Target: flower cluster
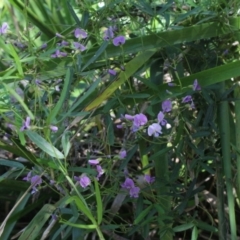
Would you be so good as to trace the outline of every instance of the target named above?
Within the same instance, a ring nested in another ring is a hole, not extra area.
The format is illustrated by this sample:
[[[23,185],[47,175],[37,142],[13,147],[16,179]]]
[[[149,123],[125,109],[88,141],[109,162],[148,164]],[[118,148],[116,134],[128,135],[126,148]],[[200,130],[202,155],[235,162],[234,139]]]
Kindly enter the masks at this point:
[[[140,188],[135,186],[135,185],[132,179],[131,179],[127,177],[125,180],[125,182],[121,184],[121,187],[126,190],[130,192],[129,193],[130,197],[134,198],[138,198],[139,196]]]
[[[31,170],[27,175],[27,176],[23,178],[23,180],[31,183],[32,185],[32,192],[31,192],[32,194],[37,192],[38,191],[37,186],[41,185],[42,183],[42,178],[38,175],[32,175],[32,174]]]

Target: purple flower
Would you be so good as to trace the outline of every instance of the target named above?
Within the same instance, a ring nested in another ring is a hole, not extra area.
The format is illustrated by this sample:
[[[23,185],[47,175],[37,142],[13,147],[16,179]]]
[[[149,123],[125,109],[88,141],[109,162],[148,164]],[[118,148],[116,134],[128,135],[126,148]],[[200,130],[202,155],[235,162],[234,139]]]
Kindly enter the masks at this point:
[[[103,36],[104,40],[108,40],[113,38],[114,36],[114,30],[112,26],[111,26],[106,30],[104,32],[104,38]]]
[[[168,86],[172,87],[177,85],[176,84],[172,82],[170,82],[169,81]]]
[[[182,104],[183,103],[191,102],[192,100],[192,99],[191,95],[189,95],[185,96],[182,100]]]
[[[125,43],[125,37],[123,36],[118,36],[114,38],[113,41],[114,46],[124,45],[123,44]]]
[[[47,48],[47,43],[46,43],[42,44],[43,45],[39,48],[43,49]]]
[[[172,109],[172,102],[170,100],[166,100],[162,102],[162,108],[163,112],[170,112]]]
[[[146,182],[150,184],[154,182],[155,181],[155,177],[151,177],[151,176],[147,174],[143,177],[145,177]]]
[[[66,57],[67,55],[67,53],[63,52],[59,51],[61,50],[56,50],[55,54],[52,54],[51,57],[54,58]]]
[[[164,118],[164,113],[161,111],[160,111],[157,117],[158,121],[158,123],[162,125],[163,126],[164,126],[168,123],[167,122]]]
[[[99,161],[97,160],[88,160],[88,163],[91,165],[98,165],[99,163]]]
[[[104,171],[100,165],[97,165],[96,167],[97,173],[98,171],[97,179],[99,179],[104,173]]]
[[[121,184],[121,187],[128,190],[134,187],[135,187],[133,180],[127,177],[125,180],[125,182]]]
[[[135,186],[131,188],[129,192],[130,196],[130,197],[134,198],[138,198],[139,196],[140,188],[139,187],[135,187]]]
[[[200,91],[201,90],[201,86],[198,84],[198,80],[196,79],[195,78],[193,85],[193,90],[196,91]]]
[[[87,38],[88,35],[87,32],[82,29],[76,28],[74,32],[75,37],[78,38],[84,39]]]
[[[162,134],[161,130],[162,128],[158,123],[155,123],[151,124],[148,128],[148,135],[150,136],[154,135],[154,137],[158,137],[161,133]]]
[[[58,127],[56,126],[51,125],[50,127],[51,131],[56,132],[58,131]]]
[[[114,75],[114,77],[117,73],[115,70],[111,69],[109,69],[108,72],[110,75]]]
[[[0,30],[0,35],[6,34],[7,30],[9,26],[8,27],[8,23],[4,22],[1,27]]]
[[[121,124],[119,124],[115,126],[119,129],[122,129],[123,127],[123,125]]]
[[[57,33],[56,32],[56,37],[63,38],[63,36],[61,34]]]
[[[31,175],[32,175],[31,171],[29,172],[28,172],[27,176],[22,179],[25,181],[31,181]]]
[[[57,45],[61,46],[68,46],[69,44],[69,42],[62,40],[62,42]]]
[[[147,116],[141,113],[140,114],[136,114],[134,117],[134,122],[133,120],[134,126],[139,127],[145,125],[148,121],[147,117],[145,117]]]
[[[86,48],[84,45],[83,45],[77,42],[73,42],[73,44],[76,49],[81,51],[81,52],[87,49]]]
[[[119,153],[119,158],[122,159],[126,157],[127,155],[127,153],[125,149],[122,149]]]
[[[30,128],[30,121],[31,121],[30,117],[26,117],[26,119],[23,124],[23,125],[20,129],[20,131],[23,131]]]
[[[78,185],[79,183],[81,187],[85,188],[91,184],[91,180],[85,175],[78,177],[74,176],[74,180],[77,181]]]
[[[31,185],[32,183],[34,187],[35,187],[39,185],[41,185],[42,181],[41,177],[38,175],[36,175],[32,177],[31,178],[30,182],[31,180]]]

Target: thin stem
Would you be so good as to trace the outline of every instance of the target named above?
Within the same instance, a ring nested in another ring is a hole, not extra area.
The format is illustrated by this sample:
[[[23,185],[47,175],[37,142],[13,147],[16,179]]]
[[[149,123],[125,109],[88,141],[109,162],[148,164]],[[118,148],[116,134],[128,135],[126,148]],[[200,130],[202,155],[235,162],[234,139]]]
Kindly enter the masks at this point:
[[[235,208],[233,192],[232,175],[231,168],[232,164],[231,163],[230,134],[229,113],[229,108],[228,101],[223,99],[220,103],[219,106],[220,136],[221,140],[222,152],[222,158],[224,170],[225,179],[226,183],[227,196],[229,209],[229,217],[231,234],[231,238],[232,240],[236,240],[237,238],[236,231],[237,233],[236,227]],[[221,96],[224,94],[225,90],[225,82],[221,82],[223,83],[220,83],[220,92]]]

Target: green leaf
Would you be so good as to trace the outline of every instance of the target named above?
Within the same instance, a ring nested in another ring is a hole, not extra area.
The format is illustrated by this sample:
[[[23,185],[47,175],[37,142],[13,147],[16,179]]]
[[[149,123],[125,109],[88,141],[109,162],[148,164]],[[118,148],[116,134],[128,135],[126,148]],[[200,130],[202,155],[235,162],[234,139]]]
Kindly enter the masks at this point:
[[[24,165],[20,163],[13,160],[10,160],[0,159],[0,165],[8,166],[9,167],[20,168],[20,169],[24,168]]]
[[[94,179],[95,191],[97,206],[97,221],[98,225],[100,225],[102,221],[103,215],[103,206],[102,202],[101,195],[98,182],[95,177]]]
[[[144,219],[148,214],[150,210],[151,210],[153,206],[151,205],[149,206],[140,213],[134,221],[135,226],[136,225],[140,224],[140,223],[143,219],[146,220]]]
[[[196,226],[195,225],[192,231],[191,240],[197,240],[198,238],[198,230]]]
[[[62,144],[64,155],[66,158],[71,148],[71,144],[69,140],[70,134],[69,136],[70,132],[64,132],[62,136]]]
[[[56,148],[51,144],[45,140],[45,139],[35,132],[33,132],[29,130],[25,131],[27,135],[33,143],[34,143],[43,151],[49,155],[56,158],[60,159],[64,159],[64,155]]]
[[[18,55],[15,50],[15,49],[12,44],[9,44],[9,52],[13,57],[17,67],[18,72],[21,77],[25,76],[24,75],[21,63]]]
[[[192,223],[185,223],[187,224],[183,224],[175,227],[173,229],[174,232],[180,232],[185,231],[189,229],[194,227],[194,224]]]
[[[37,239],[41,230],[51,215],[56,209],[57,208],[53,205],[49,204],[45,204],[42,208],[35,216],[25,229],[18,240],[30,240]]]
[[[84,109],[87,111],[89,111],[97,107],[101,104],[113,94],[122,84],[140,68],[145,62],[149,60],[149,59],[154,53],[153,51],[149,51],[141,54],[136,57],[127,64],[125,68],[125,71],[121,72],[111,84]]]

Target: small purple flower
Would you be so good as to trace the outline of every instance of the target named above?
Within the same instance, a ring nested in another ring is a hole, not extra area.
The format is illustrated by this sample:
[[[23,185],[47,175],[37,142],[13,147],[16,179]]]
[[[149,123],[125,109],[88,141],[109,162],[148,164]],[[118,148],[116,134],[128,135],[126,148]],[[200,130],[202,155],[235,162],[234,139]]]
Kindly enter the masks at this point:
[[[117,73],[115,70],[111,69],[109,69],[108,72],[110,75],[114,75],[114,77]]]
[[[125,43],[125,37],[123,36],[118,36],[114,38],[113,41],[114,46],[124,45],[123,44]]]
[[[58,131],[58,127],[56,126],[51,125],[50,127],[51,131],[56,132]]]
[[[130,196],[130,197],[134,198],[138,198],[139,196],[140,188],[139,187],[135,187],[135,186],[131,188],[129,192]]]
[[[119,124],[115,126],[119,129],[122,129],[123,127],[123,125],[121,124]]]
[[[162,108],[163,112],[170,112],[172,109],[172,102],[170,100],[166,100],[162,102]]]
[[[128,190],[134,187],[135,187],[133,180],[127,177],[125,180],[125,182],[121,184],[121,187]]]
[[[30,128],[30,121],[31,121],[30,117],[26,117],[26,119],[23,124],[23,125],[20,129],[20,131],[23,131]]]
[[[43,45],[39,48],[43,49],[46,49],[47,47],[47,43],[46,43],[42,44]]]
[[[89,161],[88,159],[88,163],[91,165],[98,165],[99,163],[99,161],[98,160],[94,160],[90,159]]]
[[[56,50],[55,54],[52,54],[51,57],[54,58],[66,57],[67,55],[67,53],[63,52],[59,51],[61,50]]]
[[[74,180],[77,181],[78,185],[79,183],[81,187],[85,188],[91,184],[91,180],[85,175],[78,177],[74,176]]]
[[[0,30],[0,35],[6,34],[7,32],[8,26],[9,28],[8,23],[4,22],[1,27]]]
[[[192,101],[190,106],[191,106],[192,109],[195,109],[195,105],[193,101]]]
[[[157,117],[158,121],[158,123],[162,125],[163,126],[164,126],[168,123],[167,122],[164,118],[164,113],[161,111],[160,111]]]
[[[134,126],[139,127],[145,125],[148,121],[147,117],[145,117],[147,116],[141,113],[140,114],[136,114],[134,117],[134,122],[133,120]]]
[[[172,82],[170,82],[169,81],[168,86],[172,87],[177,85],[176,84]]]
[[[87,38],[88,35],[87,32],[82,29],[78,28],[76,28],[74,32],[75,37],[78,38],[84,39]]]
[[[112,26],[111,26],[106,30],[104,32],[104,38],[103,36],[104,40],[108,40],[113,38],[114,36],[114,31],[112,30],[114,30]]]
[[[127,153],[125,149],[122,149],[119,153],[119,157],[120,159],[124,159],[127,155]]]
[[[201,90],[201,86],[198,84],[198,80],[196,79],[195,78],[193,85],[193,90],[196,91],[200,91]]]
[[[59,45],[60,46],[68,46],[69,44],[69,42],[62,40],[61,44],[60,42]]]
[[[87,49],[86,48],[84,45],[83,45],[77,42],[73,42],[73,44],[76,49],[81,51],[81,52]]]
[[[97,179],[99,179],[104,173],[104,171],[100,165],[97,165],[96,167],[97,173],[98,171]]]
[[[63,38],[63,36],[61,34],[57,33],[56,32],[56,37]]]
[[[25,181],[31,181],[31,175],[32,175],[31,171],[29,172],[28,172],[27,176],[22,179]]]
[[[187,103],[192,101],[192,99],[191,95],[189,95],[185,96],[182,100],[182,103]]]
[[[41,80],[37,79],[35,80],[35,84],[39,86],[41,84]]]
[[[146,182],[150,184],[154,182],[155,181],[155,177],[151,177],[151,176],[147,174],[143,177],[145,177]]]
[[[32,183],[34,187],[35,187],[39,185],[41,185],[42,181],[41,177],[38,175],[36,175],[32,177],[31,178],[30,182],[31,180],[31,185]]]
[[[148,128],[148,135],[150,136],[154,135],[154,137],[158,137],[161,133],[162,134],[161,130],[162,128],[158,123],[155,123],[151,124]]]

